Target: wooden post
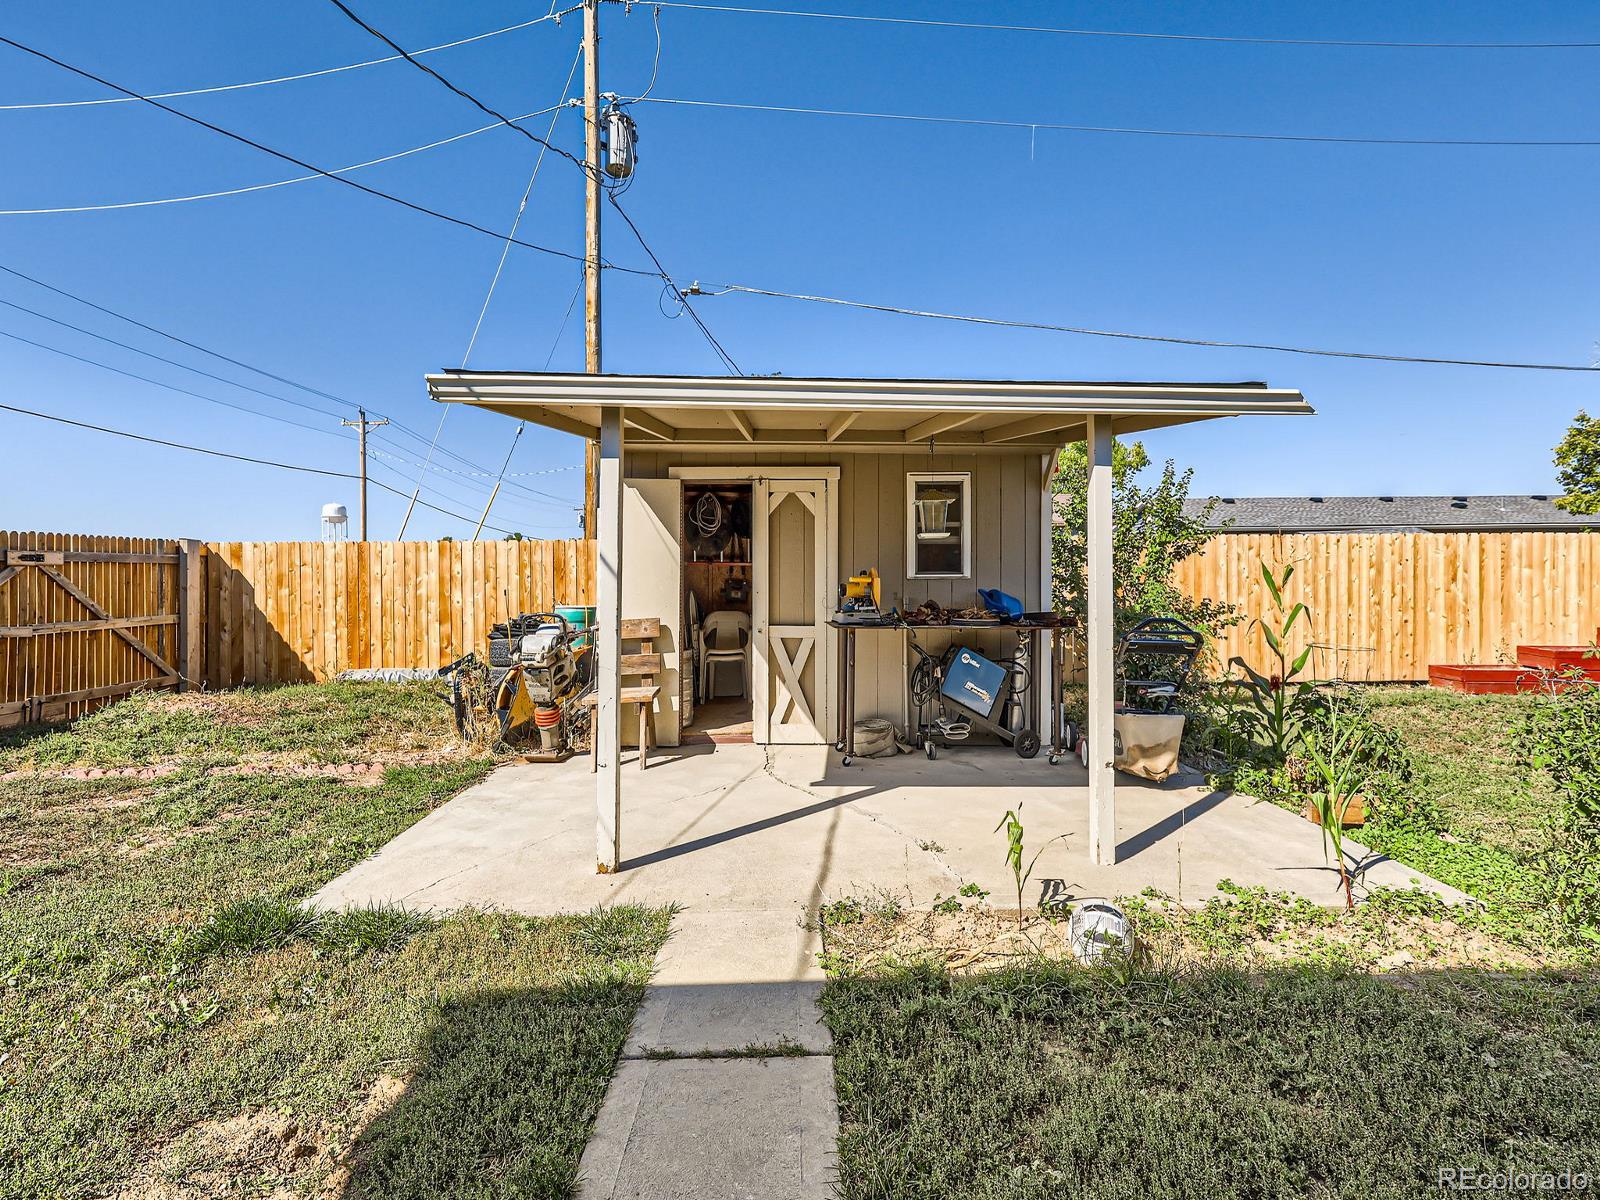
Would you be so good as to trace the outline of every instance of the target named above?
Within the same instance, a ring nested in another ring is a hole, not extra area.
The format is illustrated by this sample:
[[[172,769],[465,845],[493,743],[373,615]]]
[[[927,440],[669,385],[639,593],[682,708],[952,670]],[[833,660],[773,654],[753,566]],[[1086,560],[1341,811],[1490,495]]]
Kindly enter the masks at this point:
[[[601,122],[599,86],[599,0],[583,0],[584,97],[586,186],[585,191],[585,325],[586,373],[602,373],[601,336],[601,204]],[[597,496],[599,465],[596,443],[587,441],[585,451],[585,496],[583,537],[597,537]]]
[[[606,406],[601,415],[599,454],[596,646],[599,673],[592,737],[596,771],[597,839],[597,871],[603,873],[614,871],[621,861],[621,818],[622,814],[620,697],[621,605],[623,526],[623,409]]]
[[[203,685],[205,669],[204,648],[204,606],[203,543],[196,539],[183,539],[179,541],[178,584],[178,633],[177,666],[179,675],[178,690],[183,691]]]
[[[1088,419],[1087,556],[1086,647],[1088,662],[1086,732],[1089,748],[1089,847],[1091,863],[1113,866],[1117,849],[1114,784],[1114,637],[1112,523],[1112,419],[1107,415],[1093,415]]]

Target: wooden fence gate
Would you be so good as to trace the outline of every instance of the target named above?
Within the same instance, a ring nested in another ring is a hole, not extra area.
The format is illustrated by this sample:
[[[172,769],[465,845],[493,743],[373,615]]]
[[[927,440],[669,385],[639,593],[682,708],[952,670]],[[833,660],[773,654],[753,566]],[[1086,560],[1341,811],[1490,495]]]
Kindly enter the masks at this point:
[[[173,540],[0,532],[0,726],[70,719],[138,689],[178,687],[187,650],[179,633],[190,593],[184,588],[185,546]]]

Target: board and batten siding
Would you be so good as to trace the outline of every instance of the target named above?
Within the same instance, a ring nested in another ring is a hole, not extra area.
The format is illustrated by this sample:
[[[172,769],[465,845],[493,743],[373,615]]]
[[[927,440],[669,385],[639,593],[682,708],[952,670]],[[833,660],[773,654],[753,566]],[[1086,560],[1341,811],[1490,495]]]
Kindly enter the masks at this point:
[[[875,566],[882,580],[883,603],[906,610],[930,598],[951,609],[977,603],[977,587],[997,587],[1019,597],[1029,609],[1043,608],[1041,578],[1043,456],[1037,453],[856,453],[836,451],[737,451],[722,453],[629,447],[624,456],[624,475],[637,479],[667,477],[673,467],[835,466],[841,470],[837,508],[840,579]],[[972,578],[906,579],[907,475],[930,472],[970,472],[972,476]],[[867,631],[857,636],[857,720],[878,714],[902,724],[906,720],[904,641],[900,633]],[[980,650],[1010,654],[1015,635],[965,629],[958,634]],[[955,633],[929,630],[918,635],[927,648],[941,650]]]

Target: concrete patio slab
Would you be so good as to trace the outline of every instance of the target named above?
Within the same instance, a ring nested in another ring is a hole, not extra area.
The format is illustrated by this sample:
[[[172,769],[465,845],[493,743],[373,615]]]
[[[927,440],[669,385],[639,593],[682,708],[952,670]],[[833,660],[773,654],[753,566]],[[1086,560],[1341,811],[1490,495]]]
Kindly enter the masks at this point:
[[[833,1195],[837,1116],[831,1057],[633,1060],[621,1063],[582,1159],[579,1196],[584,1200],[687,1200],[822,1200]]]
[[[1008,750],[972,748],[949,752],[933,763],[920,756],[858,761],[847,768],[825,747],[720,746],[662,752],[645,772],[624,775],[623,866],[612,876],[594,873],[594,781],[584,758],[562,764],[506,766],[410,828],[376,855],[323,887],[313,902],[330,908],[386,901],[435,910],[477,905],[536,914],[581,911],[605,902],[680,903],[681,920],[722,930],[720,954],[701,942],[683,983],[794,979],[794,967],[774,960],[806,953],[800,923],[828,899],[864,891],[888,891],[909,905],[925,905],[971,881],[992,893],[990,903],[1003,904],[1012,896],[1002,836],[994,832],[1006,809],[1020,807],[1030,849],[1065,834],[1043,851],[1024,903],[1083,895],[1130,895],[1152,886],[1195,903],[1212,897],[1219,880],[1285,890],[1328,905],[1339,904],[1336,873],[1325,862],[1320,829],[1295,814],[1236,795],[1212,791],[1190,775],[1156,786],[1118,777],[1118,863],[1100,868],[1088,862],[1086,773],[1075,764],[1020,760]],[[1375,859],[1365,876],[1368,887],[1422,886],[1460,903],[1464,896],[1398,863]]]

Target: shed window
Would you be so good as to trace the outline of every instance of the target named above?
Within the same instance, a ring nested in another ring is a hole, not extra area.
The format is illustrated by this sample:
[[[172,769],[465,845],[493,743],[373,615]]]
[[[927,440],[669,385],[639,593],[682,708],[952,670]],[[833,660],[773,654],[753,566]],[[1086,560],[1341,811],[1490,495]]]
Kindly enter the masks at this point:
[[[971,474],[964,472],[949,473],[915,473],[907,475],[907,574],[909,578],[950,577],[968,577],[971,573]]]

